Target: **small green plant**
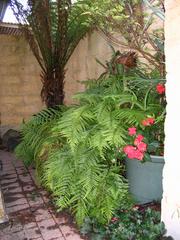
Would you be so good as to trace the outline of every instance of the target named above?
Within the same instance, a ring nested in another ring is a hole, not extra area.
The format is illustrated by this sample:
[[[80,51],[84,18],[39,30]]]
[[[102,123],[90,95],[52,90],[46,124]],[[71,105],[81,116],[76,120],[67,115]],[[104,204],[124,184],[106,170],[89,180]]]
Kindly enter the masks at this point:
[[[90,236],[91,240],[130,240],[154,240],[167,239],[162,236],[166,233],[164,224],[160,221],[160,212],[149,207],[141,209],[140,207],[136,206],[130,209],[120,210],[116,213],[108,224],[103,226],[99,224],[94,220],[86,219],[82,228],[81,229],[82,234]],[[173,238],[168,238],[169,240]]]

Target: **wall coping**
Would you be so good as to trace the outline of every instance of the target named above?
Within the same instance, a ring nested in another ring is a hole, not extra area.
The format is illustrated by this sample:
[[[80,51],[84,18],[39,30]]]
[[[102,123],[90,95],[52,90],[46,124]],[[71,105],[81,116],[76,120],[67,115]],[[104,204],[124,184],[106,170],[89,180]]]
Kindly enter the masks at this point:
[[[16,36],[18,35],[22,35],[22,33],[21,29],[20,29],[18,24],[12,23],[0,22],[0,36],[1,34],[12,35],[16,35]]]

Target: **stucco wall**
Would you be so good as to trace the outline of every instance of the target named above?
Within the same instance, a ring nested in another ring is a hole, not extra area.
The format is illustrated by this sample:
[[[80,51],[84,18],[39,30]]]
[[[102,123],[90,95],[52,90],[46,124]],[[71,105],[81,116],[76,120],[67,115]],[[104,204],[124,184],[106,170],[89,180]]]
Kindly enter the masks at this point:
[[[39,97],[39,93],[41,88],[41,83],[39,80],[39,76],[40,70],[38,65],[34,57],[30,51],[28,46],[24,40],[20,37],[11,36],[5,35],[0,35],[0,114],[1,126],[3,129],[2,131],[10,126],[16,126],[20,124],[24,119],[26,120],[32,114],[38,111],[42,108],[42,104]]]
[[[18,127],[22,121],[28,119],[33,114],[42,109],[43,105],[40,98],[41,85],[40,76],[40,69],[36,60],[30,50],[28,45],[22,37],[5,35],[0,35],[0,109],[1,135],[8,127]],[[83,90],[84,86],[79,81],[95,78],[102,72],[101,66],[97,64],[95,58],[102,60],[111,55],[111,51],[105,40],[97,33],[93,33],[81,41],[68,63],[66,68],[67,70],[65,82],[65,104],[69,104],[72,103],[72,95],[77,92]]]
[[[179,29],[180,23],[180,0],[165,0],[166,8],[165,33],[165,49],[166,59],[167,81],[166,87],[167,105],[167,114],[165,126],[165,132],[166,136],[165,141],[165,165],[163,175],[163,186],[164,194],[163,192],[162,211],[162,219],[165,223],[168,235],[170,235],[176,240],[180,240],[180,185],[179,187],[180,179],[180,157],[179,153],[180,145],[180,130],[179,126],[180,122],[180,59],[180,33]]]
[[[65,104],[69,104],[73,102],[73,101],[72,97],[74,93],[81,91],[84,89],[84,84],[80,83],[82,81],[89,79],[97,78],[104,70],[96,61],[96,58],[103,62],[109,58],[112,54],[112,52],[109,46],[99,33],[95,32],[92,34],[88,34],[86,38],[82,40],[71,57],[67,65],[67,70],[65,82]]]

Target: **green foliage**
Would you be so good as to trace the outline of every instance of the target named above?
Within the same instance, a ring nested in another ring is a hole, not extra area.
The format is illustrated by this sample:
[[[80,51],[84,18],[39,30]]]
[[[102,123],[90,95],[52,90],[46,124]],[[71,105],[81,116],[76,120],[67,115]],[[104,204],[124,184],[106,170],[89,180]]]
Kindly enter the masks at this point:
[[[157,20],[161,23],[161,20],[164,20],[164,14],[165,10],[163,1],[159,0],[155,1],[143,0],[116,0],[112,1],[106,0],[107,1],[96,0],[92,6],[87,6],[85,13],[88,17],[93,19],[96,23],[97,28],[102,32],[103,32],[109,41],[126,49],[129,49],[136,52],[141,57],[146,61],[139,61],[138,64],[140,65],[144,65],[152,71],[153,68],[160,73],[162,77],[165,77],[164,43],[164,39],[163,22],[162,23],[162,27],[155,28]],[[108,8],[107,2],[111,2],[110,4],[110,8]]]
[[[91,149],[85,149],[82,145],[73,152],[65,145],[62,149],[52,153],[51,154],[46,165],[46,171],[43,181],[46,186],[52,191],[57,201],[56,202],[59,209],[70,208],[75,215],[77,223],[81,225],[86,216],[90,216],[94,217],[100,222],[104,223],[111,218],[115,208],[124,204],[127,194],[127,186],[124,182],[123,177],[119,175],[119,166],[108,166],[99,156],[98,151]]]
[[[86,12],[86,8],[92,8],[95,1],[84,0],[80,0],[74,3],[69,0],[29,0],[26,9],[19,0],[11,0],[10,4],[23,32],[28,43],[41,68],[41,78],[43,85],[41,93],[42,100],[46,103],[47,107],[53,107],[60,104],[63,104],[64,94],[64,88],[65,68],[68,61],[74,50],[82,38],[85,37],[86,33],[93,30],[95,26],[95,21],[92,17],[87,17]],[[106,5],[105,3],[107,9],[110,4],[107,0]]]
[[[69,208],[74,214],[77,222],[80,226],[86,217],[94,218],[100,223],[106,224],[111,218],[116,209],[120,207],[124,208],[128,203],[128,188],[127,183],[123,176],[123,167],[120,160],[122,156],[122,149],[126,143],[127,137],[127,130],[131,125],[138,126],[145,117],[153,110],[157,111],[158,107],[154,105],[144,104],[150,99],[146,99],[141,102],[130,87],[130,82],[135,79],[134,73],[126,69],[121,64],[115,64],[116,52],[114,52],[111,60],[107,64],[106,72],[99,79],[87,82],[87,90],[74,96],[79,103],[71,107],[62,113],[62,108],[59,110],[48,109],[43,111],[35,116],[27,123],[22,128],[23,141],[18,147],[16,151],[18,155],[26,160],[26,163],[34,162],[40,179],[42,184],[52,192],[59,210]]]
[[[167,239],[163,236],[165,232],[164,224],[160,221],[160,212],[157,211],[150,208],[139,210],[138,208],[129,209],[121,210],[116,213],[112,219],[110,223],[104,226],[97,223],[96,220],[92,220],[88,218],[86,219],[82,228],[81,229],[82,234],[86,234],[90,235],[90,239],[95,240],[102,240],[106,239],[111,240],[130,240],[134,239],[143,240],[154,240]],[[169,237],[168,239],[173,239]]]
[[[27,123],[23,123],[22,128],[21,126],[22,141],[17,147],[15,151],[17,156],[18,157],[23,159],[25,164],[29,165],[33,163],[37,160],[38,160],[38,156],[41,152],[42,144],[44,147],[45,143],[48,147],[51,147],[47,145],[50,144],[52,138],[49,132],[56,120],[62,116],[62,112],[65,111],[66,107],[62,106],[63,107],[59,107],[56,109],[45,109],[40,112],[32,117]]]

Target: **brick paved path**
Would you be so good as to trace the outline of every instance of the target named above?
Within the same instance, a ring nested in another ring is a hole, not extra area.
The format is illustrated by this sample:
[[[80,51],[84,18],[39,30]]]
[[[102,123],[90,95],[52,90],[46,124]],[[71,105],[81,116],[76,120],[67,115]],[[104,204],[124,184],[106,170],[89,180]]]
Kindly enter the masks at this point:
[[[0,159],[3,163],[3,170],[0,174],[0,182],[4,197],[5,203],[6,211],[9,217],[9,222],[5,224],[0,224],[0,240],[81,240],[84,238],[81,238],[74,226],[74,224],[68,214],[64,213],[56,213],[53,208],[47,192],[36,186],[34,179],[34,173],[33,169],[27,169],[20,160],[15,159],[14,155],[10,153],[0,150]]]

